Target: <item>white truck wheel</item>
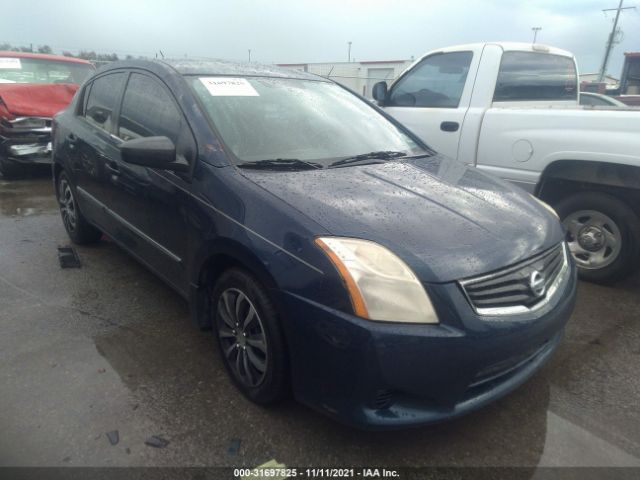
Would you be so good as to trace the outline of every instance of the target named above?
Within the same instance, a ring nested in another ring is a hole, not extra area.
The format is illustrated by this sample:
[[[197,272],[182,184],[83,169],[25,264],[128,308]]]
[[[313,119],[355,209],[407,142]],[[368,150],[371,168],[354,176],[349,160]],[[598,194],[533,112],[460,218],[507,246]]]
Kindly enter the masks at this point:
[[[581,278],[598,283],[610,284],[623,278],[637,268],[640,254],[640,220],[630,207],[613,195],[597,192],[586,192],[572,195],[560,201],[555,207],[566,230],[566,239],[578,268]]]

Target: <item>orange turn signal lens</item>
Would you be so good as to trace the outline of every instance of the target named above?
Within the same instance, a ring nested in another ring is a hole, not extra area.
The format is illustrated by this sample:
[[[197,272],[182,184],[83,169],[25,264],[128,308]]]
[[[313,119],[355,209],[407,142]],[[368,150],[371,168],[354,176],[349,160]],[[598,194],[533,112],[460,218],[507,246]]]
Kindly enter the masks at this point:
[[[356,315],[365,318],[369,318],[369,316],[367,308],[361,293],[353,277],[339,257],[331,250],[321,238],[316,238],[315,242],[326,254],[334,265],[342,279],[349,294],[352,306]]]

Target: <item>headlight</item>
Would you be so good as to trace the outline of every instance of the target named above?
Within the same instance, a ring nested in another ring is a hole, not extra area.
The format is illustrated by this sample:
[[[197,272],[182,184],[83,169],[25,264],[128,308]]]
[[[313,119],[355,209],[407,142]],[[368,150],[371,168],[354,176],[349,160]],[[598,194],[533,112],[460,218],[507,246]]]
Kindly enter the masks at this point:
[[[21,130],[34,129],[41,129],[46,128],[47,120],[43,118],[33,117],[20,117],[16,119],[9,122],[13,125],[13,128]]]
[[[422,285],[408,266],[399,258],[385,247],[367,240],[337,237],[322,237],[316,239],[316,244],[323,249],[337,269],[347,288],[356,315],[372,320],[381,321],[417,323],[438,323],[437,315]]]
[[[530,195],[531,197],[546,209],[551,213],[557,218],[559,219],[559,217],[557,213],[550,205],[538,198],[531,194]]]

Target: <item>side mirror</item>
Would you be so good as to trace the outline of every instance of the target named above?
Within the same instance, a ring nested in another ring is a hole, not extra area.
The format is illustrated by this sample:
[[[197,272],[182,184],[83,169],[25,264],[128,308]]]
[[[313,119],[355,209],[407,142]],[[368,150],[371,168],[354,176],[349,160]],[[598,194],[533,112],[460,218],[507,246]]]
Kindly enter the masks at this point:
[[[152,168],[165,169],[179,171],[185,171],[189,168],[184,164],[176,163],[176,150],[175,146],[171,140],[164,136],[154,136],[152,137],[145,137],[129,140],[124,142],[120,145],[120,149],[123,161],[128,163]]]
[[[93,119],[96,123],[100,124],[104,124],[109,118],[110,114],[111,113],[99,107],[95,107],[88,111],[87,113],[89,117]]]
[[[387,85],[385,81],[381,81],[374,84],[372,92],[372,97],[376,100],[382,105],[386,99],[387,95]]]

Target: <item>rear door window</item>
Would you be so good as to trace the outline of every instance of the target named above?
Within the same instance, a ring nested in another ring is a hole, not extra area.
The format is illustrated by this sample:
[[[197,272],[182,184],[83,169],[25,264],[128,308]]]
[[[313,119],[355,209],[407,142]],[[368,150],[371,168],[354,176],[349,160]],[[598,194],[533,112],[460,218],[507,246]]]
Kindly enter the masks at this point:
[[[473,52],[452,52],[432,55],[426,58],[402,78],[398,82],[392,89],[388,106],[436,108],[458,108],[473,56]]]
[[[577,100],[577,76],[574,62],[572,58],[563,56],[544,53],[511,51],[503,53],[494,96],[494,101]]]
[[[111,132],[111,120],[122,90],[125,74],[121,72],[102,76],[93,81],[88,92],[88,96],[85,104],[84,115],[88,122],[108,132]]]
[[[182,116],[173,99],[164,86],[149,76],[137,73],[132,73],[126,87],[118,124],[118,137],[125,141],[142,137],[157,136],[166,136],[177,144],[182,126]]]

